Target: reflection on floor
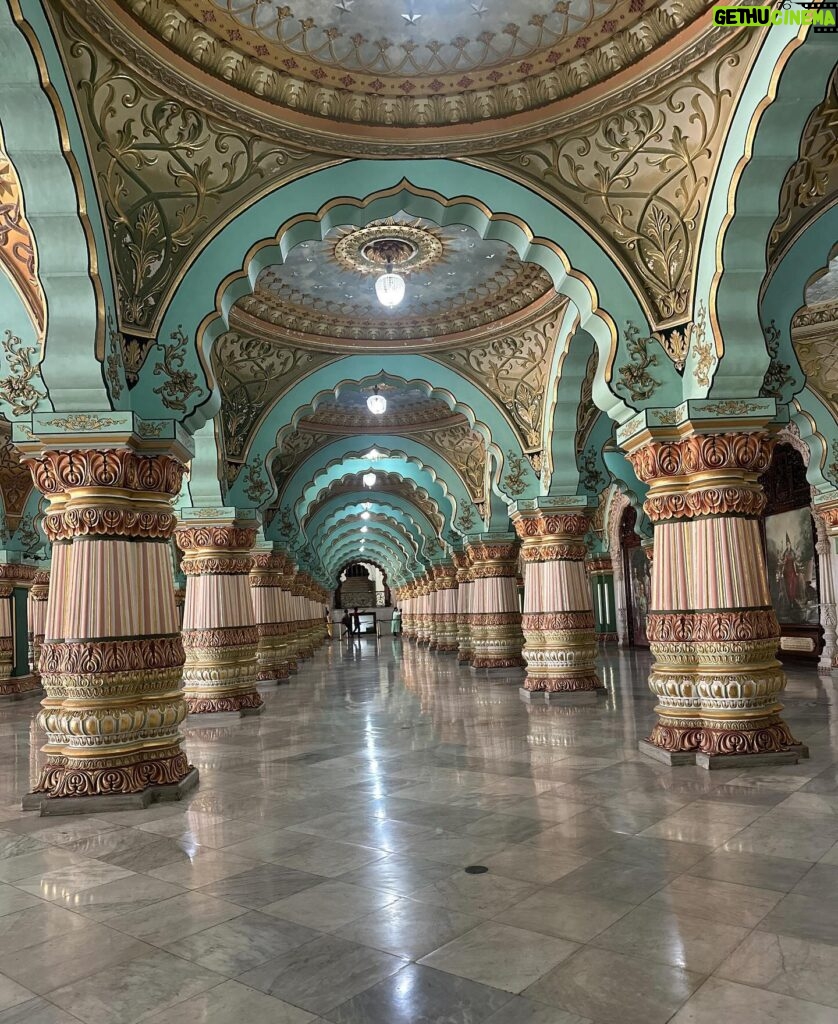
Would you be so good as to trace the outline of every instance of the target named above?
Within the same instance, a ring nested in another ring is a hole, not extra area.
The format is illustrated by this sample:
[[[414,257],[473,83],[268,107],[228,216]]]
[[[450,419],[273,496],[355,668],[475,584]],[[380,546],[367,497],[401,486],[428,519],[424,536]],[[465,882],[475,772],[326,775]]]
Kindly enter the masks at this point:
[[[297,1024],[318,1019],[343,1024],[665,1024],[774,1024],[838,1023],[838,774],[833,685],[809,671],[792,673],[785,715],[813,756],[796,767],[710,773],[694,767],[671,769],[641,757],[635,747],[651,723],[652,702],[644,683],[649,660],[614,654],[603,659],[608,695],[596,704],[572,707],[526,705],[519,700],[516,680],[475,681],[451,659],[388,640],[331,645],[286,686],[264,688],[267,710],[261,718],[190,718],[187,747],[203,781],[186,805],[164,805],[137,812],[43,819],[16,809],[30,772],[31,703],[0,709],[0,1024],[127,1024],[141,1020],[169,1024]],[[474,863],[489,867],[487,874],[464,873]]]

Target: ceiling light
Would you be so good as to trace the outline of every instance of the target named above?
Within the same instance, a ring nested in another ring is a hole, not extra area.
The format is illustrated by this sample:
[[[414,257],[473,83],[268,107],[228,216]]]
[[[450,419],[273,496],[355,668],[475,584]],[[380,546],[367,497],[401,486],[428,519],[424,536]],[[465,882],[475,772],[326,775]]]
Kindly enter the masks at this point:
[[[362,507],[364,510],[368,510],[372,507],[372,503],[370,501],[366,501],[362,503]]]
[[[382,455],[375,447],[366,454],[365,458],[372,461],[380,459]]]
[[[366,404],[370,412],[375,415],[381,415],[386,411],[387,405],[387,401],[385,397],[378,392],[378,386],[375,386],[374,394],[367,398]]]
[[[362,479],[364,486],[368,488],[372,488],[376,484],[377,480],[376,473],[369,472],[364,474]]]
[[[365,533],[368,532],[368,527],[366,526],[362,526],[360,530],[361,533]]]
[[[377,278],[375,282],[375,291],[379,302],[387,308],[394,308],[400,304],[404,298],[406,289],[404,278],[392,272],[388,267],[388,272]]]
[[[370,519],[370,512],[364,510],[361,514],[361,519],[366,520]]]

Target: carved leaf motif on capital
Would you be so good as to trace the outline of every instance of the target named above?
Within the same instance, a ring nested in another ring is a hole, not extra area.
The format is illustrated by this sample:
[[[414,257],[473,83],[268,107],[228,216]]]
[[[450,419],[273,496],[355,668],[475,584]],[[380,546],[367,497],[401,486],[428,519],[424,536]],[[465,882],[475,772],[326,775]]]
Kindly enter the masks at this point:
[[[775,442],[763,430],[750,433],[695,435],[682,440],[649,442],[627,455],[639,478],[645,483],[663,478],[685,476],[707,471],[734,470],[759,475],[768,468]]]
[[[22,460],[29,468],[36,486],[44,494],[51,495],[82,488],[118,488],[141,492],[163,494],[173,497],[179,494],[184,471],[182,463],[168,455],[142,455],[126,448],[122,449],[87,449],[68,451],[48,451],[39,456]]]
[[[179,526],[175,533],[175,539],[179,548],[185,552],[199,552],[205,550],[220,550],[243,551],[252,547],[256,538],[256,530],[252,528],[243,528],[232,526],[221,525],[195,527]]]

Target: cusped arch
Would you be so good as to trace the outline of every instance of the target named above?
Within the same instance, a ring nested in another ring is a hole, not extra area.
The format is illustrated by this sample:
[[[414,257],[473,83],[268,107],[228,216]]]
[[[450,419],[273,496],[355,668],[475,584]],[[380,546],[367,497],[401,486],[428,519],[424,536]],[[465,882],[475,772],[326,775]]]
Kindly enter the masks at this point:
[[[88,204],[74,152],[85,152],[74,118],[70,97],[60,98],[46,78],[46,62],[40,49],[42,40],[52,39],[48,29],[38,27],[37,38],[27,22],[17,23],[9,0],[0,0],[0,117],[6,148],[20,179],[27,215],[37,251],[37,271],[46,300],[46,330],[42,346],[40,371],[53,407],[62,410],[111,408],[99,358],[104,358],[106,293],[99,276],[108,272],[107,259],[100,263],[97,253],[98,232],[92,228],[87,209],[96,210],[95,203]],[[39,47],[45,84],[42,89],[42,71],[31,46]],[[31,15],[40,22],[44,17],[36,6]]]
[[[595,388],[596,402],[620,423],[632,412],[607,386],[619,339],[614,316],[648,327],[643,310],[626,278],[584,229],[549,200],[491,170],[447,160],[361,161],[321,170],[281,188],[253,204],[215,237],[193,264],[173,298],[163,324],[163,335],[185,324],[197,330],[199,356],[211,395],[188,409],[187,423],[193,430],[218,411],[219,401],[208,356],[211,346],[226,328],[230,309],[239,298],[250,292],[263,266],[281,261],[295,244],[320,238],[334,225],[351,223],[360,226],[402,210],[442,225],[467,223],[484,237],[507,241],[523,260],[539,264],[552,276],[556,291],[569,297],[578,309],[581,325],[594,338],[600,353],[600,369]],[[216,294],[215,309],[198,324],[191,305],[195,295]],[[231,252],[238,268],[218,285],[217,266],[229,263]],[[281,224],[274,236],[264,237],[264,223]],[[599,294],[606,295],[613,313],[600,306]],[[538,235],[529,225],[539,226]]]
[[[694,346],[685,376],[685,396],[744,397],[759,395],[770,360],[760,316],[760,296],[767,270],[767,241],[778,212],[778,198],[787,170],[796,161],[801,132],[814,106],[819,102],[835,60],[834,37],[787,25],[775,25],[767,32],[729,129],[708,210],[700,252],[697,279],[695,320],[702,323],[702,303],[710,317],[705,329],[713,335],[715,357],[722,357],[711,377],[695,372],[699,354]]]

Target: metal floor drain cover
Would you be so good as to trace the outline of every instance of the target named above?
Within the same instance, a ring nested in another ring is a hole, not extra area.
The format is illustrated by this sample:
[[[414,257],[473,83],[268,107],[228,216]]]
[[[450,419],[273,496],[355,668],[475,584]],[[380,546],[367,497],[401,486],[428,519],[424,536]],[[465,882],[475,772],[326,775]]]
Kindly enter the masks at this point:
[[[464,869],[465,873],[472,874],[479,874],[486,873],[490,870],[486,866],[478,865],[469,865]]]

